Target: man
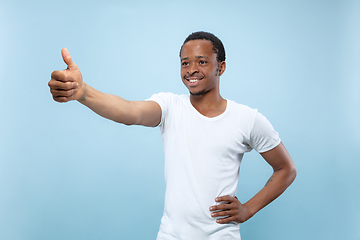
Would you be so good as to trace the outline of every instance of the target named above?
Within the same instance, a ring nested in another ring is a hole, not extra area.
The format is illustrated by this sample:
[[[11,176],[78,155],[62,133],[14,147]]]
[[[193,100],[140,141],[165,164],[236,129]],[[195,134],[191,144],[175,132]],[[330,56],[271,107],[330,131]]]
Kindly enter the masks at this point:
[[[224,47],[220,40],[211,33],[197,32],[188,36],[180,50],[181,70],[182,81],[189,91],[189,95],[177,95],[169,93],[156,94],[146,101],[128,101],[116,96],[100,92],[87,85],[83,80],[80,70],[72,60],[67,49],[62,49],[62,56],[68,68],[61,71],[54,71],[49,82],[50,89],[55,101],[62,102],[77,100],[103,117],[128,125],[159,126],[162,134],[165,156],[165,171],[166,189],[164,213],[157,239],[240,239],[239,224],[246,221],[281,194],[295,179],[296,169],[292,160],[279,137],[265,117],[255,110],[221,97],[219,89],[219,81],[226,68]],[[244,153],[253,149],[257,150],[273,169],[273,174],[263,188],[252,198],[243,204],[235,197],[238,180],[240,163]]]

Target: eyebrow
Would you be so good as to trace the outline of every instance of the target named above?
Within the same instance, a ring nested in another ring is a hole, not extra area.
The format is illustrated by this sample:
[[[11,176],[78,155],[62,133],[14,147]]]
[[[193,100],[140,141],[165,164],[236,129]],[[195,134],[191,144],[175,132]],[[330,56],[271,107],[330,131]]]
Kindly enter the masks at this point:
[[[194,57],[198,59],[202,58],[209,59],[209,57],[201,55],[199,56]],[[181,58],[181,61],[186,60],[190,59],[188,58],[190,57],[184,57],[186,58]]]

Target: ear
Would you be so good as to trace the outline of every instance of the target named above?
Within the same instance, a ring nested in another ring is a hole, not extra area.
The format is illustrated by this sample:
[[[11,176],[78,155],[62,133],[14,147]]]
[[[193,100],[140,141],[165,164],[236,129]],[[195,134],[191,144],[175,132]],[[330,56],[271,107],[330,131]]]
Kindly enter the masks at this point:
[[[224,72],[226,68],[226,62],[224,61],[222,61],[219,66],[219,76],[221,76]]]

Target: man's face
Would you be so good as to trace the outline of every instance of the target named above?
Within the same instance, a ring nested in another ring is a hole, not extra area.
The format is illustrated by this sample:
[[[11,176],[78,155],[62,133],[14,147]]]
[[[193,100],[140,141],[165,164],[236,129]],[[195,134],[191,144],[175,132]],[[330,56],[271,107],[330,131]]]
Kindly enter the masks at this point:
[[[225,62],[219,63],[217,60],[217,54],[214,52],[212,43],[207,40],[190,40],[183,45],[180,56],[181,60],[181,74],[182,80],[185,85],[189,90],[192,95],[203,95],[215,89],[219,89],[219,78],[225,68]]]

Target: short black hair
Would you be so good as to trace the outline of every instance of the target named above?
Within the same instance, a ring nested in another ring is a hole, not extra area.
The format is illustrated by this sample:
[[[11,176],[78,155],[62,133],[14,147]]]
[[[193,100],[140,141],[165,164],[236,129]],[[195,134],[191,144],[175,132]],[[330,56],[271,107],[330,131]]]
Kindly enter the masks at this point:
[[[181,55],[181,51],[185,43],[191,40],[202,40],[200,39],[208,40],[212,43],[214,52],[217,54],[217,61],[220,62],[225,61],[226,56],[225,55],[225,50],[223,44],[220,39],[215,36],[214,34],[207,32],[201,31],[197,31],[199,32],[194,32],[187,37],[183,43],[182,47],[181,45],[179,56]]]

